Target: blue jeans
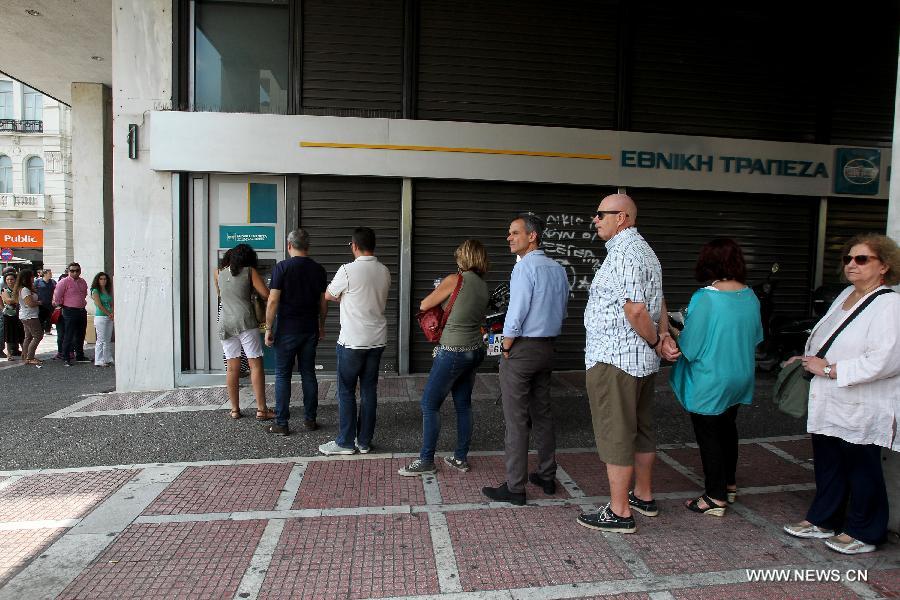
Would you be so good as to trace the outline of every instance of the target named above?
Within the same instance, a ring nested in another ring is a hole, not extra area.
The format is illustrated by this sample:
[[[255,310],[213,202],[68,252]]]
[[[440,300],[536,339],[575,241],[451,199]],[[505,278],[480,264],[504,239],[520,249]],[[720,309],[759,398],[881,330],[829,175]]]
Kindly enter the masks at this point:
[[[365,349],[351,349],[338,344],[336,348],[337,366],[337,395],[339,411],[339,433],[336,439],[338,445],[345,448],[354,448],[357,440],[361,447],[369,447],[373,438],[376,419],[378,371],[384,347]],[[358,380],[360,388],[360,407],[357,415],[356,389]]]
[[[317,415],[318,399],[318,387],[315,369],[315,357],[318,340],[318,333],[307,333],[305,334],[276,334],[274,346],[276,363],[275,404],[276,421],[278,425],[286,426],[290,417],[289,409],[291,393],[291,382],[295,359],[299,362],[304,408],[304,419],[315,420]]]
[[[486,351],[482,349],[465,352],[456,352],[438,348],[421,401],[421,408],[423,415],[423,443],[419,459],[429,462],[433,462],[440,429],[440,408],[448,393],[452,393],[457,417],[457,443],[454,455],[457,459],[465,461],[469,450],[472,431],[471,395],[474,387],[476,370],[485,358]]]

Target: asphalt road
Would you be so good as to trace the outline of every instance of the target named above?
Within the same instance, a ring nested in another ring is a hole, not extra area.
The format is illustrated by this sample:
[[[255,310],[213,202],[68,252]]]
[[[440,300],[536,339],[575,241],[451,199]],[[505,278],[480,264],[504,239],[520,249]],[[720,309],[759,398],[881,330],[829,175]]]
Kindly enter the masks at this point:
[[[315,455],[319,444],[335,438],[338,411],[335,405],[319,406],[320,431],[310,433],[302,430],[301,423],[295,418],[297,429],[287,438],[266,434],[264,425],[249,417],[233,422],[224,411],[211,411],[49,419],[42,418],[89,395],[114,390],[114,369],[81,364],[66,369],[60,361],[46,361],[44,368],[18,367],[0,369],[3,415],[0,419],[0,470],[70,467],[141,463],[258,458]],[[374,445],[377,452],[417,452],[421,439],[421,417],[417,401],[381,404]],[[769,396],[774,377],[767,375],[759,377],[755,404],[741,409],[738,426],[742,438],[805,433],[805,423],[780,414],[773,407]],[[590,447],[594,445],[588,401],[583,395],[556,398],[554,404],[558,447]],[[690,421],[665,384],[660,386],[657,396],[656,414],[659,444],[694,441]],[[504,429],[500,405],[482,400],[474,403],[475,427],[472,450],[502,450]],[[455,439],[455,420],[451,401],[446,402],[442,411],[444,425],[437,450],[452,451]]]

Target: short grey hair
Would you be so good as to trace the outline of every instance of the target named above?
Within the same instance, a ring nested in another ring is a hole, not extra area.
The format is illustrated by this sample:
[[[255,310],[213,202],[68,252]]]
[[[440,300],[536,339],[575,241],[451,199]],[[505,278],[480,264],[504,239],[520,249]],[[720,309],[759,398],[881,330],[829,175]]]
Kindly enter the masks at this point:
[[[540,246],[544,227],[544,223],[537,215],[531,212],[521,213],[517,215],[515,220],[523,220],[524,225],[527,233],[536,233],[536,243]]]
[[[308,251],[310,237],[308,232],[304,228],[299,228],[290,232],[287,238],[287,241],[290,246],[297,250]]]

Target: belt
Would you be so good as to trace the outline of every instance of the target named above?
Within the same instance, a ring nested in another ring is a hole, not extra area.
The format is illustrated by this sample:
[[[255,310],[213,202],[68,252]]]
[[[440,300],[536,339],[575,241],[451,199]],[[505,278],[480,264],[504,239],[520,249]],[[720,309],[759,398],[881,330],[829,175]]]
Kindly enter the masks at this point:
[[[556,337],[520,337],[516,339],[522,340],[541,341],[555,341]]]

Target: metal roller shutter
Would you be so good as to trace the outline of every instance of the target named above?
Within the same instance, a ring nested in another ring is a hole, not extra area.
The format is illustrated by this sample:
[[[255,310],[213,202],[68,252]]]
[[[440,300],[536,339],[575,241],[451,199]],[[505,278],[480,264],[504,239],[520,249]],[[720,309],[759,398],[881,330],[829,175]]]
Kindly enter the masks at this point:
[[[552,3],[529,0],[501,0],[489,2],[443,2],[423,0],[420,5],[420,28],[417,117],[422,119],[524,124],[606,129],[614,129],[616,108],[615,89],[616,77],[617,3],[609,1]]]
[[[455,271],[454,251],[462,241],[469,238],[478,239],[486,246],[491,262],[487,282],[490,289],[508,280],[516,258],[510,253],[506,240],[509,224],[518,212],[533,211],[548,223],[544,246],[548,255],[564,263],[574,290],[569,302],[569,315],[557,346],[557,368],[583,369],[584,334],[582,317],[587,298],[585,281],[589,283],[593,275],[593,254],[602,250],[602,242],[591,242],[590,216],[604,194],[613,193],[613,189],[585,186],[440,180],[422,180],[414,183],[413,286],[412,311],[417,311],[419,302],[433,289],[433,280]],[[416,327],[412,333],[410,364],[412,371],[423,372],[430,369],[433,344],[427,343]]]
[[[849,198],[828,198],[828,205],[824,253],[823,262],[823,283],[839,283],[842,269],[841,260],[841,250],[844,244],[855,235],[867,233],[886,234],[888,202],[884,200]]]
[[[819,198],[785,197],[729,193],[629,188],[639,207],[638,228],[657,253],[663,268],[664,288],[670,311],[685,306],[698,285],[694,278],[694,267],[702,244],[716,237],[731,237],[741,245],[748,267],[748,284],[752,285],[765,279],[773,263],[777,262],[780,268],[774,279],[778,282],[775,294],[776,312],[784,314],[805,314],[809,309],[811,283],[814,274],[815,226],[817,222]]]
[[[800,11],[783,2],[777,6],[778,19],[756,5],[655,3],[652,10],[635,11],[630,84],[630,129],[637,131],[811,142],[815,140],[817,105],[816,95],[818,74],[813,65],[799,66],[791,57],[808,56],[810,47],[817,48],[822,44],[810,37],[819,34],[818,28],[809,26],[809,15],[798,15]],[[774,43],[760,43],[760,31],[766,31],[765,37]]]
[[[302,20],[302,110],[303,114],[393,118],[401,117],[403,20],[402,3],[389,0],[343,0],[339,3],[322,0],[304,0]]]
[[[543,249],[567,269],[573,289],[569,304],[569,312],[558,347],[557,369],[583,369],[584,331],[582,317],[595,267],[606,257],[603,242],[595,236],[589,220],[601,198],[614,190],[599,187],[538,184],[425,180],[416,182],[414,195],[413,274],[413,309],[432,288],[433,280],[454,271],[453,251],[462,240],[472,237],[485,243],[493,265],[487,279],[490,288],[508,279],[515,261],[505,241],[508,224],[517,212],[531,210],[548,223]],[[629,189],[639,206],[638,228],[657,252],[663,267],[664,290],[671,309],[684,307],[699,284],[694,279],[694,266],[700,247],[713,237],[732,236],[743,246],[748,262],[750,284],[763,279],[775,261],[780,265],[776,300],[778,312],[789,314],[806,313],[809,303],[818,199],[650,189]],[[413,371],[427,371],[431,365],[431,347],[416,329],[412,335],[410,364]]]
[[[382,359],[381,370],[387,372],[397,372],[399,313],[398,291],[399,284],[400,206],[400,183],[399,179],[351,177],[301,176],[300,189],[300,226],[308,230],[311,238],[310,256],[325,267],[330,282],[340,265],[353,261],[348,245],[355,227],[363,226],[372,228],[376,234],[376,257],[390,269],[392,279],[386,310],[388,333],[388,343]],[[335,371],[335,346],[340,328],[339,307],[332,303],[329,308],[325,339],[320,342],[317,354],[317,364],[322,364],[327,371]]]

